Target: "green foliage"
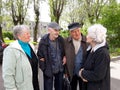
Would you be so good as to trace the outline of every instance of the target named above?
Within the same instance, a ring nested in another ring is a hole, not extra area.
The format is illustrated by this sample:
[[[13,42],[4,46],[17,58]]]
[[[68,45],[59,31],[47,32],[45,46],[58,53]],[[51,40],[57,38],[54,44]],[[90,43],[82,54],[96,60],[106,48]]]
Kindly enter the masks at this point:
[[[15,40],[10,40],[4,39],[5,43],[8,45]]]
[[[115,48],[111,47],[110,50],[111,57],[112,56],[119,56],[120,54],[120,48],[117,48],[113,47]]]
[[[49,0],[50,12],[51,21],[53,21],[59,23],[59,21],[61,14],[63,10],[63,8],[66,2],[66,0]]]
[[[14,38],[12,32],[8,31],[4,31],[2,35],[3,35],[3,38],[9,38],[11,40],[15,39]]]
[[[37,45],[39,43],[37,42],[30,42],[34,45]]]
[[[108,5],[105,7],[104,8],[102,12],[102,17],[101,15],[102,19],[100,21],[108,30],[108,40],[110,44],[110,47],[119,47],[120,43],[120,29],[119,31],[120,27],[120,4],[114,3],[110,3],[112,4]]]
[[[87,28],[89,27],[85,26],[81,28],[81,31],[83,35],[86,35],[87,33]]]
[[[65,38],[69,36],[69,31],[67,30],[61,30],[60,33],[61,36]]]

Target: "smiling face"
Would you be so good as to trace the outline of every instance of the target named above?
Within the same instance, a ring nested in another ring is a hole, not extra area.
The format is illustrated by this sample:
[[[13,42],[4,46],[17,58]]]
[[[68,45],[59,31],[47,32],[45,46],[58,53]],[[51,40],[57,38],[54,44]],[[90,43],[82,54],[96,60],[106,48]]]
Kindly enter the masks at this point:
[[[29,42],[30,40],[30,31],[26,29],[24,29],[24,31],[23,29],[19,35],[18,34],[18,39],[24,42]]]
[[[73,39],[78,40],[80,39],[81,33],[79,28],[76,29],[71,31],[70,30],[70,34]]]
[[[59,35],[60,30],[59,32],[59,30],[52,29],[54,28],[50,28],[48,29],[50,34],[50,38],[51,40],[55,40]]]

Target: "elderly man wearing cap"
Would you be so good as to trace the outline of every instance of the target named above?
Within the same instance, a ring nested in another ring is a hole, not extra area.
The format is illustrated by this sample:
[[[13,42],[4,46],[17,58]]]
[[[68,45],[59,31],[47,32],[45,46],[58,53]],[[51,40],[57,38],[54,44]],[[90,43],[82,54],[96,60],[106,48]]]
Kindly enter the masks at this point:
[[[65,39],[65,47],[66,63],[67,75],[70,79],[71,87],[72,90],[77,90],[77,84],[79,81],[79,90],[81,90],[82,86],[82,82],[81,78],[80,78],[78,73],[82,66],[83,65],[86,54],[87,43],[86,42],[86,37],[82,35],[81,31],[80,30],[80,24],[76,22],[71,24],[68,26],[68,28],[70,32],[70,36],[69,37]]]
[[[52,22],[48,24],[48,31],[49,33],[42,37],[41,41],[40,41],[37,54],[40,62],[40,67],[43,72],[44,82],[44,90],[53,90],[53,83],[54,81],[54,86],[55,90],[62,90],[63,71],[64,70],[63,66],[64,66],[66,60],[64,58],[65,54],[64,47],[64,39],[59,35],[59,31],[61,28],[56,22]]]

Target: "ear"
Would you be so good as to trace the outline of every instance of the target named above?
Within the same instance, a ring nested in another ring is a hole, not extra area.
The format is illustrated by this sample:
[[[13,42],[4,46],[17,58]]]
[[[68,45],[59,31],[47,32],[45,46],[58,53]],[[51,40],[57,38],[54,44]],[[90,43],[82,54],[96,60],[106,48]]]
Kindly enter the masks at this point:
[[[52,28],[48,28],[48,33],[51,33]]]
[[[50,33],[50,29],[48,29],[48,33]]]
[[[18,39],[21,39],[21,35],[19,34],[17,34]]]

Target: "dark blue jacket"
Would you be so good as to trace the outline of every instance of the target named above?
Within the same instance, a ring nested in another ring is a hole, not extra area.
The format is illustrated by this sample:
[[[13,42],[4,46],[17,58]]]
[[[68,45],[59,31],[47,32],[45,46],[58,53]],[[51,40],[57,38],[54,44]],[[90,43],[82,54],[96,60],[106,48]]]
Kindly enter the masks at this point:
[[[43,36],[39,44],[37,55],[39,59],[40,62],[39,63],[40,67],[44,74],[45,75],[49,77],[52,77],[53,76],[52,69],[52,64],[51,60],[52,62],[49,49],[50,48],[49,39],[49,34],[45,34],[47,35]],[[61,52],[62,61],[64,56],[65,56],[64,45],[64,40],[61,36],[57,36],[59,37],[57,38],[59,43],[59,47],[62,53]],[[46,60],[44,61],[40,61],[41,58],[44,58]]]

